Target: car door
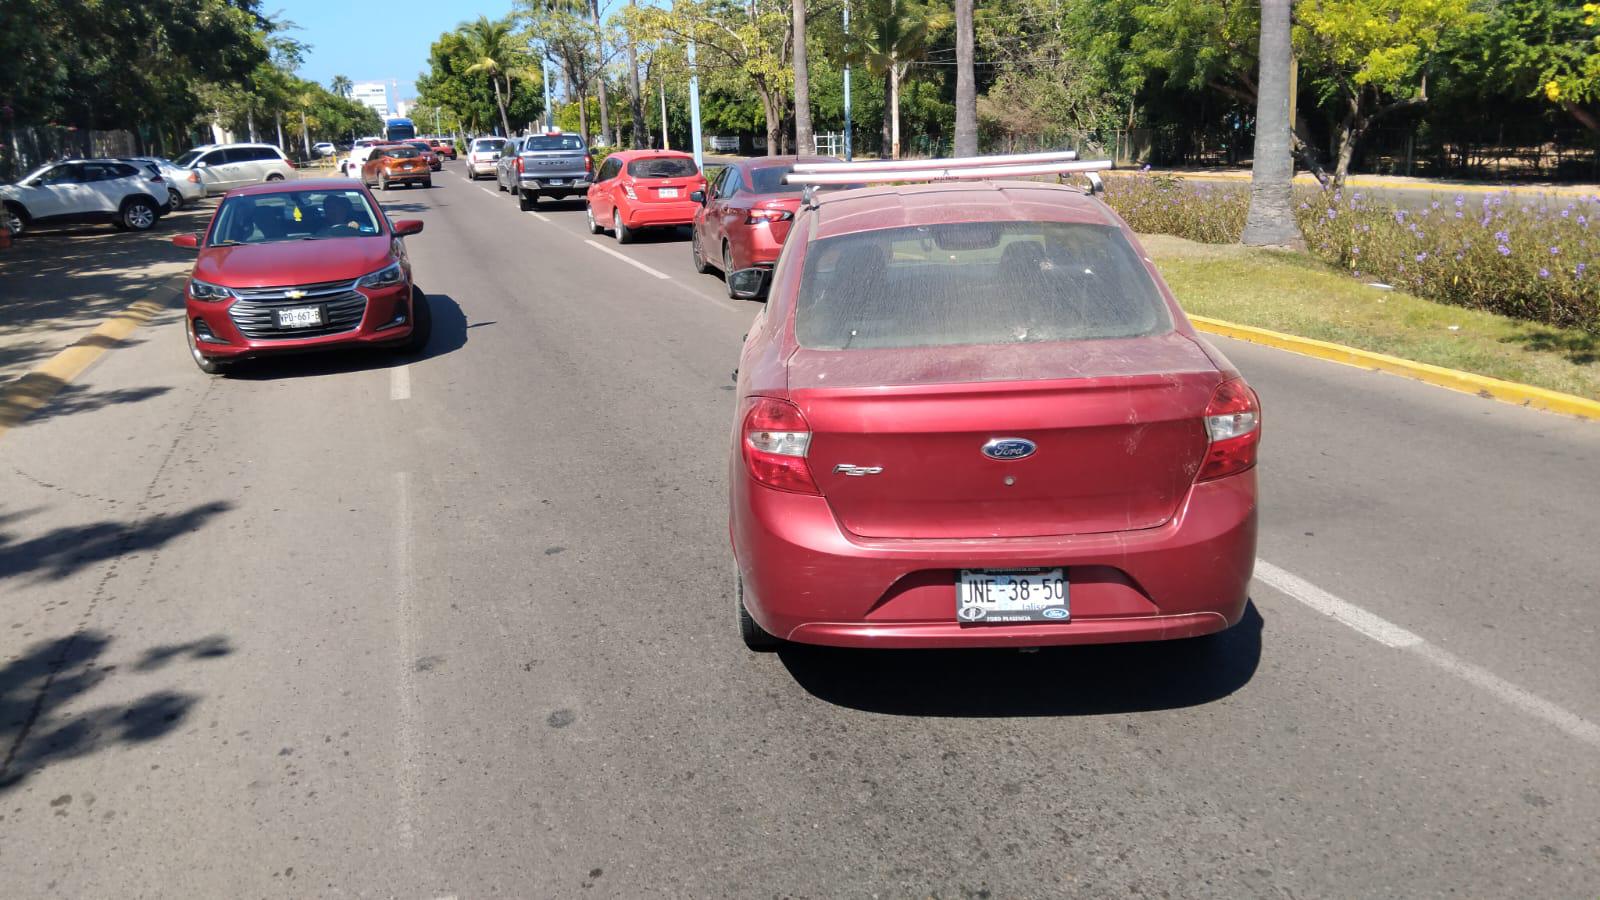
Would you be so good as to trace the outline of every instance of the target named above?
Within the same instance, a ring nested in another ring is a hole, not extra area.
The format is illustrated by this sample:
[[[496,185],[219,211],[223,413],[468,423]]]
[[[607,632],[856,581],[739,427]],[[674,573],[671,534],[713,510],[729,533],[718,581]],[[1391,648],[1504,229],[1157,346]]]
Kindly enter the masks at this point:
[[[203,169],[209,193],[222,193],[240,185],[235,174],[238,170],[229,163],[226,149],[215,149],[207,153],[194,162],[195,167]]]
[[[705,190],[705,201],[702,210],[697,217],[696,227],[698,231],[698,237],[701,248],[715,248],[720,246],[721,236],[719,214],[720,205],[719,196],[723,183],[729,178],[734,166],[725,166],[707,186]]]
[[[63,163],[41,173],[29,182],[19,186],[22,200],[32,218],[37,219],[75,214],[82,208],[83,178],[83,163]]]
[[[596,181],[589,190],[590,206],[596,221],[609,224],[615,206],[613,194],[617,187],[617,176],[622,166],[622,160],[614,156],[606,159],[596,177]]]
[[[383,149],[372,149],[362,165],[359,178],[366,184],[374,184],[379,180],[378,176],[379,170],[382,166],[386,153]]]
[[[743,187],[743,173],[738,166],[729,166],[724,169],[719,179],[716,194],[715,223],[716,235],[715,242],[709,245],[715,252],[719,253],[723,241],[727,239],[730,230],[742,224],[743,212],[740,208],[740,192]]]
[[[276,158],[274,154],[264,148],[246,147],[229,148],[227,153],[228,165],[235,167],[236,184],[240,186],[258,183],[265,180],[267,160]]]
[[[100,163],[84,163],[83,168],[83,200],[89,211],[111,213],[118,209],[123,198],[134,192],[148,192],[148,188],[141,182],[135,183],[140,173],[132,166],[124,164]]]

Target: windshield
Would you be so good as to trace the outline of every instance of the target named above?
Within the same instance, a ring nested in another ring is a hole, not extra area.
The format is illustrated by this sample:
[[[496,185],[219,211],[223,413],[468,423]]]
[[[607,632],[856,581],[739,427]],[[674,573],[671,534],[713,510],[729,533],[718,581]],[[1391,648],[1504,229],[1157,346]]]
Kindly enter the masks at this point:
[[[204,151],[196,149],[187,152],[181,155],[174,161],[174,165],[181,167],[187,167],[199,157]]]
[[[380,235],[379,218],[360,189],[295,191],[229,197],[220,206],[208,238],[208,245],[257,244],[285,241]]]
[[[1051,222],[977,222],[877,230],[824,239],[809,248],[796,309],[797,338],[804,347],[829,350],[1031,343],[1142,336],[1170,330],[1173,325],[1157,286],[1119,230],[1107,226]]]
[[[693,176],[698,172],[693,159],[688,157],[659,157],[633,160],[628,164],[627,171],[629,175],[638,178],[672,178]]]
[[[523,148],[526,151],[556,151],[563,150],[580,151],[584,148],[582,142],[576,135],[556,135],[554,136],[533,136],[528,138]]]
[[[782,193],[800,193],[805,186],[796,184],[787,184],[783,182],[783,177],[793,170],[792,164],[784,166],[770,166],[752,169],[750,173],[752,184],[752,192],[761,194]]]

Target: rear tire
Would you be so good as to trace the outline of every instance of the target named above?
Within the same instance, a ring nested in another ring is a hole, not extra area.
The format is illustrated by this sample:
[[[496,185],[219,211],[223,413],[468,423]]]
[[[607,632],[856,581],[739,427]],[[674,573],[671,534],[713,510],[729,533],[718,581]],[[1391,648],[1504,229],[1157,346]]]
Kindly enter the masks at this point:
[[[733,270],[733,264],[731,254],[731,247],[728,242],[724,241],[721,254],[722,266],[722,272],[728,296],[732,299],[742,299],[735,296],[733,290],[731,283],[731,273]]]
[[[431,177],[423,181],[422,186],[425,188],[430,189],[433,187],[433,183]]]
[[[169,212],[175,212],[182,209],[184,202],[182,194],[176,188],[169,188],[168,192],[169,196]]]
[[[538,199],[538,193],[531,194],[524,190],[518,191],[519,206],[522,211],[531,211],[536,207]]]
[[[380,190],[385,191],[390,190],[390,183],[386,175],[387,174],[379,174],[378,185]]]
[[[783,641],[765,630],[753,619],[744,603],[742,577],[736,575],[735,597],[736,601],[736,611],[740,636],[748,650],[759,652],[771,652],[782,646]]]
[[[412,317],[413,329],[410,337],[403,346],[403,350],[408,353],[419,354],[425,350],[431,336],[432,326],[432,319],[430,303],[426,295],[418,288],[413,285],[412,298]]]
[[[7,227],[10,231],[13,239],[20,237],[27,229],[28,223],[21,207],[7,202],[4,207],[4,216]]]
[[[636,239],[637,233],[626,225],[623,221],[619,210],[613,209],[613,230],[616,241],[620,244],[630,244]]]
[[[269,183],[276,182],[280,182],[284,180],[284,176],[279,173],[272,173],[267,176],[266,181]]]
[[[124,203],[114,224],[120,230],[129,230],[139,232],[147,231],[153,227],[159,217],[159,212],[150,200],[140,197],[136,197],[128,200]]]

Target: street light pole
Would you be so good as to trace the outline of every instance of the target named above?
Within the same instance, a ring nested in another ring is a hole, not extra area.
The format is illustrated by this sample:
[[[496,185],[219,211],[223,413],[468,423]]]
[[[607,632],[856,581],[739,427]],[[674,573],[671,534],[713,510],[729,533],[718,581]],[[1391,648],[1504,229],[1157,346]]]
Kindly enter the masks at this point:
[[[544,91],[545,127],[546,132],[553,130],[553,112],[551,106],[551,96],[549,64],[548,54],[541,53],[543,89]]]
[[[695,60],[696,56],[696,48],[695,43],[692,39],[688,44],[688,61],[690,72],[690,107],[692,132],[691,132],[693,155],[697,168],[703,169],[703,156],[700,111],[700,102]]]
[[[851,95],[851,70],[848,62],[844,65],[843,74],[844,156],[846,161],[853,161],[852,146]],[[845,38],[848,44],[849,30],[849,0],[845,0],[843,7],[843,26]]]

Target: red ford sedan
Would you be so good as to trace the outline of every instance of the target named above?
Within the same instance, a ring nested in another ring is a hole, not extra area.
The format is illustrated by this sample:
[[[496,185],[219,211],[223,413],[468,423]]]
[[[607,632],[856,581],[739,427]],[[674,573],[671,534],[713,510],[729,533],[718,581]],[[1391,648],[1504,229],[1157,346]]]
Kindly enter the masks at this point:
[[[1097,198],[1073,187],[1018,181],[868,187],[819,197],[799,213],[772,277],[769,299],[742,348],[730,461],[730,527],[742,637],[756,650],[787,641],[853,647],[1033,646],[1184,638],[1220,631],[1240,621],[1256,554],[1258,397],[1224,356],[1194,331],[1126,224]],[[743,269],[729,277],[746,297],[767,277],[760,269]]]
[[[704,191],[705,181],[691,155],[682,152],[661,150],[630,150],[610,154],[601,166],[586,194],[586,208],[589,229],[594,235],[610,229],[619,243],[630,243],[641,229],[690,225],[701,205],[690,197],[695,191]]]
[[[725,274],[738,269],[774,266],[801,200],[802,186],[786,184],[784,178],[799,163],[825,163],[837,161],[826,158],[765,157],[739,161],[722,169],[704,191],[691,195],[700,205],[693,222],[691,250],[696,272],[705,273],[716,267]]]
[[[367,189],[346,179],[276,182],[228,192],[203,234],[181,234],[172,239],[175,245],[200,251],[185,293],[188,349],[200,370],[215,375],[237,360],[280,353],[366,346],[388,346],[416,352],[426,345],[431,329],[431,316],[425,296],[415,287],[403,237],[423,231],[421,220],[389,221]]]

